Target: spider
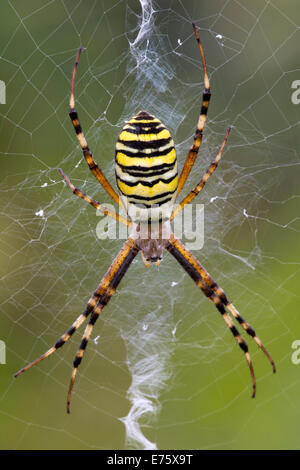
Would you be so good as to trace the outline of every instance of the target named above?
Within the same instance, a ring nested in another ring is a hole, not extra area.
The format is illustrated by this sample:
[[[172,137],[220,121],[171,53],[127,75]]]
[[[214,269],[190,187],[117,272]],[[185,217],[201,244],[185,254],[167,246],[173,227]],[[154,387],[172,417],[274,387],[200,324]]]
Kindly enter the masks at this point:
[[[59,169],[61,175],[74,194],[78,196],[106,215],[130,227],[130,235],[89,300],[84,311],[49,350],[33,362],[20,369],[15,375],[16,377],[41,361],[63,346],[89,316],[90,318],[84,332],[80,346],[74,358],[72,374],[67,397],[67,412],[70,412],[71,395],[76,375],[95,324],[105,306],[107,305],[130,265],[139,252],[146,267],[160,264],[164,250],[168,251],[179,263],[208,299],[212,301],[244,353],[249,367],[252,381],[252,398],[256,395],[256,382],[253,367],[247,345],[233,322],[232,316],[252,338],[266,355],[275,373],[275,363],[253,329],[239,313],[221,288],[194,256],[172,232],[170,223],[201,191],[219,163],[230,132],[228,128],[218,154],[199,182],[187,196],[173,209],[174,203],[182,190],[195,162],[201,143],[211,95],[204,51],[195,24],[192,23],[201,56],[204,78],[204,87],[201,110],[194,138],[182,170],[178,179],[176,154],[173,141],[169,132],[160,120],[145,111],[141,111],[125,124],[117,140],[115,154],[115,164],[116,180],[119,194],[115,191],[94,160],[82,130],[75,106],[75,79],[81,48],[78,51],[72,74],[69,114],[85,159],[92,173],[110,196],[126,213],[124,217],[108,209],[74,186],[68,177]]]

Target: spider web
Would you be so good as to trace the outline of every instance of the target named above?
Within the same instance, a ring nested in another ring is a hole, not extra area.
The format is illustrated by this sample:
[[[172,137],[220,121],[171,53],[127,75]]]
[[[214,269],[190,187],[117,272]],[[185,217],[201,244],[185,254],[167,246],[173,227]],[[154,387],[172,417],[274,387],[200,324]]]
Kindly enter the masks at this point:
[[[1,25],[1,78],[6,84],[6,105],[1,105],[1,338],[6,344],[6,365],[1,365],[1,421],[4,432],[1,448],[143,448],[299,448],[298,430],[300,381],[299,370],[291,361],[291,343],[299,337],[299,107],[291,102],[292,83],[300,77],[298,55],[300,11],[296,1],[151,1],[78,1],[60,0],[16,2],[6,0]],[[264,357],[248,339],[258,381],[258,397],[251,401],[249,375],[244,358],[215,309],[168,254],[159,268],[146,269],[138,256],[97,324],[78,373],[70,417],[65,414],[65,402],[73,358],[81,340],[79,331],[60,351],[15,381],[12,374],[49,348],[84,309],[86,303],[121,246],[120,240],[99,240],[95,231],[100,219],[92,208],[72,195],[57,173],[60,166],[76,185],[101,202],[110,202],[86,167],[68,116],[68,98],[72,68],[78,46],[83,46],[76,84],[77,110],[91,150],[110,181],[114,181],[113,156],[115,141],[124,122],[142,108],[156,115],[169,128],[174,139],[181,169],[191,142],[200,109],[203,78],[200,58],[190,22],[196,22],[205,50],[212,90],[212,99],[200,153],[185,190],[195,185],[217,153],[228,125],[234,126],[220,166],[198,200],[205,205],[205,244],[195,255],[223,288],[238,309],[254,327],[275,358],[279,371],[274,377]]]

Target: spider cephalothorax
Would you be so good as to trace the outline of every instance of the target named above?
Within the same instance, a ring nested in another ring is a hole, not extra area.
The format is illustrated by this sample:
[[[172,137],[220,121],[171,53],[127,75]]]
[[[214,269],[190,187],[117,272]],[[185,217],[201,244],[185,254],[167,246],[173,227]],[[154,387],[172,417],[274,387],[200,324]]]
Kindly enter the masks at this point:
[[[211,94],[203,49],[194,23],[194,31],[201,55],[204,73],[204,83],[205,87],[202,98],[202,106],[192,147],[190,149],[179,178],[177,174],[177,163],[174,144],[169,132],[160,120],[144,111],[140,112],[124,125],[117,141],[115,159],[117,184],[121,197],[115,191],[94,160],[81,128],[75,105],[74,88],[76,72],[81,49],[79,49],[73,71],[70,100],[70,116],[86,161],[91,171],[109,195],[127,213],[126,218],[106,208],[74,186],[66,175],[60,170],[61,175],[75,194],[106,215],[130,227],[130,235],[88,302],[84,311],[50,349],[39,358],[18,371],[16,377],[50,355],[65,344],[86,319],[90,317],[73,363],[73,370],[67,398],[67,411],[70,411],[71,394],[77,371],[95,324],[103,309],[108,303],[136,255],[140,252],[146,266],[160,263],[165,248],[179,263],[202,291],[215,305],[246,357],[252,378],[252,396],[255,396],[256,384],[253,368],[247,345],[234,324],[233,319],[250,335],[267,356],[275,372],[275,363],[253,329],[240,314],[211,276],[187,248],[173,235],[170,223],[177,214],[198,195],[218,165],[230,132],[230,127],[227,131],[219,152],[199,182],[173,210],[174,202],[182,190],[196,159],[201,142]]]
[[[169,220],[163,222],[159,221],[142,222],[138,223],[133,222],[131,226],[130,237],[134,239],[143,259],[145,266],[148,267],[153,263],[158,266],[163,258],[163,251],[166,247],[170,238],[172,232],[171,229],[171,225]]]

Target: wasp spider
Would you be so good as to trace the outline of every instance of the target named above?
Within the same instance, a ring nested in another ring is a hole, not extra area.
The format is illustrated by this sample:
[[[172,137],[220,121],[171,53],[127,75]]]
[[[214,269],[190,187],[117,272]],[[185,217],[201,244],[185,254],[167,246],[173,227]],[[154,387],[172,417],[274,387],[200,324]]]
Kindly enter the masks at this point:
[[[266,355],[275,373],[275,363],[253,329],[240,314],[211,276],[187,248],[172,233],[170,223],[177,214],[199,194],[218,165],[230,132],[230,127],[227,131],[218,154],[196,186],[173,210],[172,206],[182,190],[196,159],[202,139],[211,94],[204,52],[194,23],[194,32],[201,54],[204,76],[204,88],[201,110],[193,143],[189,151],[183,168],[178,179],[176,154],[173,141],[169,132],[159,119],[149,114],[145,111],[141,111],[124,126],[116,143],[115,158],[116,181],[120,195],[114,190],[95,161],[82,131],[75,105],[74,89],[76,72],[81,51],[79,48],[73,71],[70,99],[70,109],[69,114],[85,159],[91,171],[109,195],[127,213],[124,217],[106,208],[74,186],[67,176],[59,169],[60,174],[75,194],[106,215],[130,227],[130,235],[88,302],[84,311],[50,349],[40,357],[17,372],[16,377],[44,359],[63,346],[88,317],[90,318],[84,332],[81,343],[73,363],[73,369],[67,399],[67,412],[70,412],[70,404],[71,394],[78,367],[82,360],[87,344],[99,315],[108,303],[133,260],[140,251],[144,264],[149,267],[151,263],[158,265],[162,258],[163,250],[167,250],[180,264],[208,299],[212,301],[244,353],[250,370],[252,381],[252,397],[255,397],[256,385],[254,372],[247,345],[234,324],[232,318],[236,319],[241,326],[254,340]]]

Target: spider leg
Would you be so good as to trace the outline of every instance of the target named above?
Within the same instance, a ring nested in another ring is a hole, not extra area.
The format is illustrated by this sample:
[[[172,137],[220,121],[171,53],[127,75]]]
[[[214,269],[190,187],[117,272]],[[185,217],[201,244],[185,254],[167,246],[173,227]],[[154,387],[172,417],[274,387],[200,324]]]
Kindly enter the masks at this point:
[[[143,262],[146,268],[149,268],[151,264],[149,261],[147,261],[145,256],[143,252],[141,251],[140,251]]]
[[[215,281],[202,265],[200,263],[187,249],[180,241],[172,236],[170,241],[173,243],[177,250],[181,252],[199,274],[203,280],[212,291],[216,294],[227,309],[238,322],[247,333],[249,335],[250,335],[267,357],[272,367],[274,374],[276,371],[276,367],[273,359],[270,354],[257,335],[254,329],[240,314],[232,303],[228,299],[224,291]]]
[[[93,298],[92,296],[89,302],[88,301],[87,307],[83,313],[79,316],[71,326],[58,340],[53,347],[52,347],[42,355],[34,361],[21,369],[16,373],[14,375],[15,378],[19,376],[22,373],[26,371],[40,362],[49,356],[59,348],[65,344],[68,340],[82,324],[93,309],[91,302]]]
[[[75,356],[73,363],[73,369],[67,396],[67,413],[70,413],[71,396],[78,368],[82,360],[86,347],[94,326],[97,320],[105,305],[99,302],[94,309],[88,324],[84,332],[80,346]]]
[[[183,210],[183,208],[193,200],[199,193],[202,190],[206,183],[217,167],[220,160],[222,156],[224,148],[228,139],[230,132],[231,128],[229,127],[226,133],[223,141],[219,151],[215,159],[210,165],[205,173],[199,182],[193,190],[179,203],[173,211],[169,220],[173,220],[176,215]]]
[[[173,242],[177,249],[185,253],[185,256],[188,257],[190,262],[194,267],[200,275],[204,281],[214,292],[219,298],[224,305],[231,314],[239,323],[249,336],[251,336],[257,344],[267,357],[272,367],[274,373],[276,372],[276,368],[275,363],[266,347],[263,344],[257,335],[254,329],[242,316],[235,307],[228,299],[224,291],[216,282],[197,259],[191,255],[191,254],[180,241],[173,238]]]
[[[186,181],[193,166],[199,150],[202,140],[203,134],[203,130],[205,125],[209,103],[211,95],[210,86],[207,71],[206,63],[203,49],[196,27],[194,23],[192,23],[196,39],[200,50],[202,61],[204,76],[204,84],[205,88],[202,97],[202,104],[200,114],[194,138],[194,142],[190,149],[180,176],[178,184],[177,195],[178,196],[182,189]]]
[[[77,112],[75,108],[75,96],[74,92],[75,82],[76,73],[80,55],[82,50],[81,47],[78,51],[76,59],[73,70],[70,99],[69,105],[70,107],[69,111],[69,115],[73,125],[80,145],[83,152],[84,157],[91,171],[102,186],[112,199],[121,207],[125,210],[124,206],[119,196],[113,188],[95,161],[94,162],[93,156],[89,148],[80,124],[79,119]]]
[[[100,298],[101,299],[106,297],[108,292],[114,293],[114,284],[120,275],[120,269],[125,267],[125,270],[121,277],[124,275],[129,265],[136,254],[136,250],[133,239],[129,238],[122,248],[118,255],[115,259],[104,277],[101,281],[98,287],[89,300],[84,311],[75,321],[71,326],[58,340],[53,347],[51,347],[48,351],[31,363],[19,370],[14,376],[16,377],[31,368],[50,355],[65,344],[68,340],[81,325],[98,304]]]
[[[129,226],[131,225],[131,221],[127,218],[125,218],[113,211],[100,204],[100,203],[93,199],[78,188],[73,185],[73,184],[68,177],[61,169],[57,169],[74,194],[76,195],[90,204],[105,215],[110,217],[123,224]]]
[[[103,309],[108,303],[133,260],[137,255],[139,250],[134,239],[129,238],[115,259],[112,265],[115,267],[113,276],[111,273],[110,268],[100,283],[102,295],[96,306],[94,308],[87,326],[84,332],[80,346],[75,356],[73,363],[73,370],[69,387],[67,399],[67,412],[70,413],[70,407],[71,395],[74,383],[78,368],[82,360],[86,347],[94,326],[99,316]]]
[[[249,367],[252,381],[252,398],[255,398],[256,388],[256,381],[253,367],[247,344],[238,331],[226,310],[223,302],[219,296],[214,291],[204,280],[201,275],[199,269],[197,269],[198,265],[198,261],[186,247],[173,236],[172,235],[166,247],[169,252],[181,265],[202,291],[206,297],[210,299],[215,305],[218,310],[221,314],[223,318],[238,344],[244,353]]]

